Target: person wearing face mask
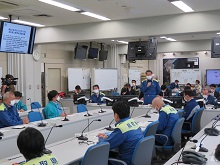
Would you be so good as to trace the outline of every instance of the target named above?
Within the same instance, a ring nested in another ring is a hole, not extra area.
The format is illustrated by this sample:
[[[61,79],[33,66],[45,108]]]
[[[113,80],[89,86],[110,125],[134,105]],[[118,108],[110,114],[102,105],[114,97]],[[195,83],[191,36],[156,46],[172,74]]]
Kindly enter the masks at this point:
[[[151,104],[153,99],[159,94],[161,90],[159,84],[157,80],[152,79],[152,72],[151,70],[147,70],[146,73],[146,77],[147,79],[143,81],[142,81],[140,89],[144,94],[144,103],[145,105],[150,104]]]
[[[136,85],[136,80],[132,80],[132,84],[131,89],[135,90],[137,92],[140,88],[140,87]]]
[[[195,84],[195,88],[194,89],[196,92],[196,96],[201,96],[201,93],[202,87],[199,80],[196,80]]]
[[[132,89],[130,84],[128,83],[126,84],[125,84],[121,91],[121,95],[136,95],[136,91],[133,89]]]
[[[60,117],[65,117],[65,112],[64,114],[60,106],[60,105],[56,102],[60,100],[60,96],[59,96],[57,91],[55,90],[53,90],[49,92],[47,96],[48,96],[49,102],[44,109],[44,114],[46,119],[54,118],[57,117],[62,116]]]
[[[105,95],[104,93],[100,92],[99,87],[98,85],[93,85],[93,92],[95,93],[92,94],[90,99],[92,103],[100,103],[98,104],[103,103],[102,97],[106,96]]]
[[[162,85],[161,88],[161,92],[160,90],[159,96],[165,97],[166,96],[171,96],[172,95],[172,91],[169,89],[168,89],[166,85]]]
[[[218,99],[219,99],[219,93],[220,92],[216,91],[216,85],[215,84],[211,84],[210,87],[210,92],[211,90],[210,95],[211,95]]]
[[[170,89],[172,90],[176,89],[174,90],[178,90],[180,88],[178,83],[180,82],[177,80],[176,79],[174,83],[173,81],[170,85]]]
[[[174,108],[168,104],[165,104],[161,98],[160,97],[156,97],[152,102],[152,107],[157,111],[159,111],[159,120],[158,118],[159,124],[157,128],[157,132],[155,133],[165,135],[168,137],[168,141],[166,145],[172,145],[173,143],[173,142],[171,138],[172,131],[174,126],[176,122],[179,118],[179,117],[175,108]],[[156,137],[155,135],[156,144],[159,145],[164,145],[167,139],[163,136],[161,136],[157,135]]]
[[[215,108],[219,107],[218,106],[218,102],[216,98],[214,96],[210,95],[211,91],[210,91],[209,87],[204,87],[206,88],[203,88],[202,92],[204,100],[205,100],[205,104],[208,105],[209,104],[214,105]]]
[[[12,126],[23,124],[25,124],[29,123],[29,122],[28,118],[24,118],[23,120],[20,118],[16,107],[14,106],[15,102],[15,97],[13,92],[9,91],[9,92],[4,93],[3,98],[3,102],[0,106],[0,128],[2,128]]]
[[[22,112],[27,111],[27,106],[26,105],[22,103],[21,99],[22,97],[22,93],[18,91],[16,91],[14,92],[15,98],[15,103],[16,101],[15,106],[19,112]]]

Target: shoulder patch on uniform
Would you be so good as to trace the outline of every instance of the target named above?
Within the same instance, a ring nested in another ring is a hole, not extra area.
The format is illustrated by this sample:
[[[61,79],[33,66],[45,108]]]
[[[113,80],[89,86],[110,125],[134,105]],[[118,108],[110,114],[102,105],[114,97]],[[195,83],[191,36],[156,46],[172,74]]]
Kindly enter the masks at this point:
[[[148,81],[146,79],[141,82],[143,82]]]
[[[158,82],[158,80],[154,79],[152,80]]]
[[[100,93],[100,94],[105,96],[105,94],[101,92]]]
[[[3,110],[7,107],[2,103],[0,106],[0,111],[5,111]]]

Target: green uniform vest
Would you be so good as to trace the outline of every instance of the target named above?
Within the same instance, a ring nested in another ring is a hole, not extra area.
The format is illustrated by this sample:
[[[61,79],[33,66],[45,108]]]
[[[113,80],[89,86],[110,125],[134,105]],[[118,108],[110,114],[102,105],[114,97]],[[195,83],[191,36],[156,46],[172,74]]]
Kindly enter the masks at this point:
[[[118,124],[117,124],[116,128],[120,129],[122,133],[125,133],[132,130],[136,130],[140,127],[139,126],[133,119],[129,119],[125,121]]]
[[[177,113],[176,109],[169,105],[165,105],[167,106],[162,107],[160,111],[164,111],[166,114],[170,114],[171,113],[176,114]]]
[[[36,159],[29,160],[29,161],[22,164],[20,165],[59,165],[57,159],[53,156],[49,154],[46,154],[40,157],[34,158]]]

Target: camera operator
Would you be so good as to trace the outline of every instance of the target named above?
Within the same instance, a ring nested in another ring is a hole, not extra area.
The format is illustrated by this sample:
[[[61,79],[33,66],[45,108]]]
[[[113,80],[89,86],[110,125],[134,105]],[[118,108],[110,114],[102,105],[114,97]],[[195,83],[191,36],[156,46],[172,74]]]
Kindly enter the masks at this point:
[[[15,86],[17,83],[17,81],[15,81],[19,78],[14,78],[12,75],[8,74],[4,77],[6,78],[1,78],[2,82],[1,93],[3,97],[4,93],[9,92],[7,91],[11,91],[14,92],[15,90]]]

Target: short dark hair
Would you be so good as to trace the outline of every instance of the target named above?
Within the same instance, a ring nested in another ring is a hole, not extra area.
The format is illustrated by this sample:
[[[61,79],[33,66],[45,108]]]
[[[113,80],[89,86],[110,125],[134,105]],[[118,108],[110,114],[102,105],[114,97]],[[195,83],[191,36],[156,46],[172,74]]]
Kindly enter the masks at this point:
[[[53,90],[49,92],[47,96],[48,96],[49,101],[53,101],[52,100],[56,95],[58,95],[58,92],[55,90]]]
[[[212,87],[216,88],[216,85],[215,84],[211,84],[210,87]]]
[[[25,159],[30,160],[37,157],[41,157],[43,155],[43,151],[45,147],[44,138],[40,131],[36,129],[31,127],[27,127],[25,130],[21,131],[17,139],[17,145],[21,153],[24,155]]]
[[[123,86],[126,87],[130,87],[132,86],[128,83],[127,83]]]
[[[131,81],[136,83],[136,80],[133,80]]]
[[[22,93],[18,91],[14,91],[15,98],[16,97],[22,97]]]
[[[93,88],[96,87],[99,89],[99,85],[95,84],[94,86],[93,84]]]
[[[220,145],[219,143],[215,151],[215,157],[219,162],[220,160]]]
[[[75,88],[75,90],[81,90],[81,87],[78,85],[76,85]]]
[[[184,89],[183,94],[190,96],[188,97],[193,97],[194,95],[193,91],[188,89],[186,90],[185,91]]]
[[[192,84],[188,83],[186,85],[191,87],[191,85]]]
[[[124,87],[123,87],[121,91],[121,94],[128,91],[128,88]]]
[[[179,82],[179,80],[175,80],[175,82]]]
[[[167,89],[167,86],[165,84],[161,86],[161,90],[163,90]]]
[[[184,90],[190,90],[192,89],[188,86],[186,86],[185,85]]]
[[[200,84],[200,81],[198,80],[195,81],[199,83],[197,84]]]
[[[117,113],[120,119],[128,118],[130,115],[130,107],[128,103],[124,101],[117,101],[119,102],[115,102],[112,107],[113,110],[115,115],[115,113]]]
[[[150,70],[148,70],[144,73],[150,72],[151,74],[154,73]]]

